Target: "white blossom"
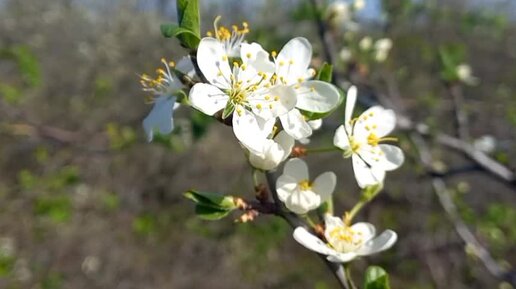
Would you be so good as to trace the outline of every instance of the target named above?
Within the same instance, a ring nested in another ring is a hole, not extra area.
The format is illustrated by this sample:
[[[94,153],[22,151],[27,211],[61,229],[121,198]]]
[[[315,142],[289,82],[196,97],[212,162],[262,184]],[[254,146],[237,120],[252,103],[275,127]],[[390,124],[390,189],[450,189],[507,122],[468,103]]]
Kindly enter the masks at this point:
[[[291,211],[298,214],[304,214],[311,210],[318,208],[323,202],[330,199],[336,185],[336,175],[332,172],[326,172],[320,175],[311,183],[309,177],[308,168],[306,164],[303,160],[296,158],[292,158],[285,164],[283,174],[277,179],[276,188],[279,198],[286,206]]]
[[[269,59],[269,54],[257,43],[248,44],[242,43],[240,51],[242,63],[235,62],[230,66],[229,57],[222,43],[215,38],[207,37],[202,39],[198,47],[197,58],[199,68],[209,83],[199,83],[194,85],[189,94],[190,103],[195,108],[208,115],[212,115],[223,109],[227,110],[232,116],[232,123],[235,136],[246,148],[257,154],[261,153],[263,147],[262,143],[271,132],[276,118],[289,112],[296,104],[296,95],[293,88],[280,84],[274,85],[271,81],[271,77],[275,70],[275,66]]]
[[[214,22],[214,29],[215,33],[208,32],[208,37],[215,37],[223,46],[226,53],[229,57],[240,57],[240,49],[245,37],[245,35],[249,33],[249,29],[247,21],[242,23],[242,28],[240,28],[236,25],[232,25],[231,29],[217,24],[221,18],[219,15]]]
[[[359,47],[360,49],[365,51],[371,49],[373,44],[372,38],[368,36],[367,36],[363,38],[359,41]]]
[[[391,49],[393,44],[392,45],[392,41],[388,38],[384,38],[377,40],[374,45],[375,54],[374,55],[376,61],[378,62],[382,62],[386,60]]]
[[[305,138],[312,134],[312,129],[300,110],[318,113],[326,113],[331,111],[338,105],[340,96],[336,87],[329,83],[317,80],[311,80],[315,73],[315,70],[309,68],[312,55],[312,47],[308,40],[302,37],[298,37],[291,40],[284,46],[275,59],[275,73],[273,80],[277,83],[283,84],[293,88],[297,99],[296,108],[284,115],[280,116],[281,123],[286,132],[297,140]]]
[[[470,65],[463,63],[456,67],[456,72],[459,79],[461,81],[465,83],[470,85],[474,85],[478,83],[478,78],[472,75],[472,70]]]
[[[333,1],[327,8],[326,13],[326,17],[327,21],[335,27],[341,28],[350,31],[354,31],[358,30],[358,24],[353,21],[353,10],[355,7],[355,5],[351,6],[350,3],[343,1]]]
[[[345,123],[337,129],[334,138],[334,145],[344,151],[344,156],[352,158],[353,169],[358,185],[362,188],[384,182],[385,172],[393,170],[401,166],[404,160],[404,155],[400,148],[395,146],[380,143],[384,141],[392,141],[397,139],[386,137],[395,127],[396,121],[394,112],[379,106],[375,106],[370,108],[356,118],[352,119],[352,116],[357,95],[357,89],[353,86],[348,90],[346,102],[345,115]]]
[[[375,228],[371,223],[361,222],[352,225],[345,223],[342,219],[327,215],[325,218],[325,228],[324,235],[325,241],[310,233],[303,227],[296,228],[293,234],[294,239],[306,248],[321,254],[326,255],[329,261],[337,263],[344,263],[349,262],[358,257],[371,255],[391,248],[395,243],[397,239],[397,234],[391,230],[387,230],[375,238],[376,232]]]
[[[250,150],[249,159],[252,166],[259,169],[264,170],[270,170],[274,169],[290,155],[294,144],[294,139],[290,136],[284,131],[280,131],[273,139],[267,139],[262,142],[262,149],[260,153],[256,153]]]
[[[177,100],[176,94],[183,86],[181,82],[174,75],[171,70],[171,66],[175,66],[173,62],[169,63],[163,59],[161,60],[167,70],[157,69],[158,76],[155,80],[144,74],[140,77],[143,90],[152,94],[151,99],[154,104],[152,109],[143,122],[143,127],[146,133],[148,142],[152,141],[156,131],[162,134],[168,134],[172,132],[174,127],[173,118],[173,111],[179,107]],[[179,71],[193,78],[195,72],[191,61],[189,57],[184,57],[179,62],[176,68]]]

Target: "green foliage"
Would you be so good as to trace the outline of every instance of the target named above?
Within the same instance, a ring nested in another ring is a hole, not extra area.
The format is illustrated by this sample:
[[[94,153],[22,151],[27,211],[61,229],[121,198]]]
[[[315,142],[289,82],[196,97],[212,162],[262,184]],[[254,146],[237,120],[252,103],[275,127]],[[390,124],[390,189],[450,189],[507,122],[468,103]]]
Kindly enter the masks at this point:
[[[364,286],[365,289],[390,289],[389,280],[388,274],[387,274],[385,270],[378,266],[371,266],[367,268],[366,273],[365,279]]]
[[[442,68],[441,72],[441,76],[444,80],[449,81],[455,81],[459,79],[457,72],[457,66],[464,62],[466,58],[466,51],[464,45],[460,44],[449,44],[451,45],[441,46],[438,51]]]
[[[148,236],[154,234],[157,230],[157,222],[156,217],[150,214],[144,214],[142,215],[137,217],[133,220],[132,227],[134,232],[140,235],[144,236]]]
[[[20,90],[14,86],[6,84],[0,83],[0,95],[7,103],[12,104],[18,104],[21,100],[21,98],[22,94]]]
[[[332,65],[325,62],[319,71],[316,78],[318,80],[324,81],[330,83],[331,83],[332,77],[333,67]]]
[[[41,284],[41,288],[44,289],[58,289],[62,288],[63,278],[61,274],[54,272],[52,272],[46,276],[45,277],[42,281]]]
[[[116,194],[112,193],[107,193],[102,196],[102,201],[103,207],[109,211],[113,211],[119,208],[120,204],[120,199]]]
[[[200,41],[200,17],[198,0],[177,0],[178,24],[180,25],[170,24],[165,24],[161,26],[161,32],[166,37],[177,37],[179,40],[182,46],[192,49],[196,49]]]
[[[127,148],[134,144],[136,140],[137,136],[133,128],[126,126],[121,127],[119,124],[111,122],[107,124],[106,128],[106,132],[108,136],[110,144],[111,149],[116,150],[122,150]]]
[[[34,212],[36,215],[48,217],[54,222],[59,223],[65,222],[69,220],[72,214],[72,210],[70,198],[65,195],[52,195],[48,196],[42,195],[36,199],[34,207]]]
[[[198,140],[199,139],[206,134],[207,131],[209,126],[213,121],[213,118],[202,113],[196,110],[194,110],[191,114],[192,133],[193,133],[194,140]]]
[[[12,256],[1,254],[0,257],[0,277],[4,277],[10,274],[12,271],[14,267],[16,259],[14,256]]]
[[[195,210],[196,215],[200,218],[207,220],[218,220],[228,215],[232,211],[237,208],[236,207],[233,197],[229,196],[224,196],[216,193],[204,192],[199,192],[191,190],[185,193],[184,196],[189,199],[193,201],[196,205]]]

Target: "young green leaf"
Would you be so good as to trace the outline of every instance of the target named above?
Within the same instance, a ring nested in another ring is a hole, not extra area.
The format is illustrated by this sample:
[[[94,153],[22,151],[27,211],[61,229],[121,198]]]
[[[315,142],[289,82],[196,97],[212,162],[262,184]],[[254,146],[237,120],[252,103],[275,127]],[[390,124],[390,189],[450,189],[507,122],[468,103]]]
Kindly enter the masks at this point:
[[[387,272],[385,270],[378,266],[370,266],[366,271],[364,286],[365,289],[390,289],[389,280]]]
[[[205,220],[218,220],[223,218],[228,215],[231,211],[232,210],[226,210],[209,206],[205,206],[200,204],[197,204],[195,208],[195,212],[198,217]]]
[[[177,6],[179,27],[187,30],[192,33],[182,33],[177,36],[183,46],[187,48],[196,49],[200,41],[200,20],[199,5],[198,0],[177,0]]]
[[[191,190],[183,194],[185,197],[193,201],[199,205],[210,207],[217,209],[224,210],[232,210],[236,208],[236,206],[231,196],[226,196],[215,193],[207,192],[199,192]]]
[[[316,79],[319,80],[327,82],[331,82],[332,78],[332,72],[333,70],[332,65],[325,62],[322,67],[319,71],[317,76]]]

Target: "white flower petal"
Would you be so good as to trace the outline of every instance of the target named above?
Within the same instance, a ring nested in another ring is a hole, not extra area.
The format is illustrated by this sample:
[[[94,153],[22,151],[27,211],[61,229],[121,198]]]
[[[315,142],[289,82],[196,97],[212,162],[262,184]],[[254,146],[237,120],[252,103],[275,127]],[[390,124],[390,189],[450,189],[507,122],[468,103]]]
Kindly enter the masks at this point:
[[[330,248],[320,239],[314,235],[308,232],[305,228],[297,227],[294,231],[293,236],[295,240],[306,248],[321,254],[327,255],[332,254],[336,252]]]
[[[228,60],[228,55],[227,55],[223,44],[216,39],[209,37],[205,37],[200,41],[197,52],[197,60],[200,70],[208,81],[219,88],[226,89],[230,88],[230,82],[231,71]]]
[[[252,113],[240,106],[237,106],[233,115],[233,130],[235,135],[242,145],[251,151],[255,154],[262,154],[263,152],[264,142],[267,142],[267,137],[270,132],[271,131],[267,130],[273,128],[269,125],[263,125],[268,123],[261,120],[256,116]]]
[[[385,230],[382,234],[375,238],[370,240],[363,245],[356,253],[362,256],[374,254],[388,249],[394,245],[397,240],[397,235],[394,231],[390,230]]]
[[[243,62],[253,67],[255,70],[269,74],[275,73],[275,65],[269,58],[269,53],[263,49],[261,45],[257,43],[253,43],[249,44],[245,43],[242,43],[241,48],[241,58]]]
[[[360,222],[352,225],[351,228],[354,232],[359,233],[360,233],[362,238],[363,238],[364,242],[366,242],[374,238],[376,231],[374,225],[371,224],[366,222]]]
[[[185,74],[191,78],[193,78],[194,77],[196,73],[195,68],[190,57],[191,56],[184,56],[178,61],[175,67],[177,70],[184,74]]]
[[[323,123],[322,119],[318,119],[314,120],[308,121],[308,123],[312,129],[313,130],[317,130],[321,128],[322,127],[322,123]]]
[[[326,231],[330,231],[332,230],[328,228],[335,227],[340,227],[344,226],[344,224],[341,218],[336,217],[328,214],[327,213],[324,217],[326,229]]]
[[[364,162],[358,155],[354,154],[352,157],[352,161],[354,173],[356,179],[359,187],[364,188],[367,186],[382,183],[385,177],[385,171],[374,167],[371,167]]]
[[[370,133],[374,133],[378,137],[383,137],[389,134],[394,128],[396,124],[396,119],[395,114],[392,110],[384,108],[380,106],[373,106],[360,115],[357,122],[356,122],[353,130],[354,134],[358,137],[363,137],[367,138]]]
[[[284,79],[285,84],[290,85],[297,83],[299,78],[305,80],[312,55],[312,47],[308,40],[302,37],[298,37],[290,40],[282,49],[275,60],[276,66],[276,71],[279,79]]]
[[[291,136],[295,139],[298,140],[308,137],[312,134],[312,129],[303,116],[297,109],[293,109],[285,115],[280,116],[281,123],[285,131]]]
[[[278,195],[279,199],[283,202],[285,202],[296,189],[298,184],[296,179],[290,176],[284,174],[279,177],[278,178],[276,182],[276,188]]]
[[[350,122],[352,118],[353,112],[357,97],[357,89],[355,86],[351,86],[348,90],[346,98],[345,117],[344,123],[347,130],[351,132],[351,124]]]
[[[381,159],[381,168],[387,171],[393,170],[398,168],[403,164],[404,160],[404,156],[403,152],[399,147],[391,145],[385,144],[380,144],[379,146],[384,154],[384,158]]]
[[[289,210],[297,214],[304,214],[311,210],[312,210],[320,206],[321,202],[321,197],[312,191],[308,190],[300,190],[299,188],[293,192],[287,199],[284,203]]]
[[[250,163],[256,168],[264,170],[270,170],[275,168],[289,156],[294,145],[294,139],[285,132],[281,131],[273,140],[266,140],[264,143],[263,154],[254,154],[251,150],[249,157]]]
[[[143,121],[143,126],[147,136],[147,140],[150,142],[153,138],[155,130],[162,134],[170,134],[173,130],[173,119],[172,117],[173,109],[176,99],[175,97],[168,97],[162,96],[157,98],[152,109],[148,115]]]
[[[193,107],[208,115],[212,115],[225,107],[229,98],[225,93],[215,86],[208,84],[201,83],[197,83],[191,88],[189,95],[189,101]]]
[[[312,184],[312,188],[314,192],[320,196],[323,201],[325,201],[331,198],[331,196],[334,191],[336,184],[337,178],[334,172],[325,172],[317,177]]]
[[[339,100],[339,93],[336,87],[329,83],[321,81],[316,80],[312,80],[301,83],[299,88],[296,89],[297,95],[297,102],[296,107],[306,111],[314,112],[319,113],[325,113],[330,111],[335,108],[338,104]]]
[[[343,253],[335,252],[335,254],[331,255],[330,254],[327,258],[328,261],[335,263],[346,263],[356,258],[357,256],[357,254],[353,252]]]
[[[309,179],[309,176],[307,164],[301,159],[297,158],[293,158],[288,161],[285,163],[283,174],[291,176],[296,179],[297,183],[298,182],[304,181]]]
[[[294,89],[288,86],[282,85],[277,85],[268,90],[264,90],[261,95],[257,95],[248,100],[252,108],[254,113],[267,120],[286,114],[294,108],[296,104],[297,98]]]
[[[342,125],[337,128],[337,129],[334,136],[334,140],[333,141],[335,146],[343,150],[347,150],[350,148],[350,144],[348,135],[344,126],[345,125]]]

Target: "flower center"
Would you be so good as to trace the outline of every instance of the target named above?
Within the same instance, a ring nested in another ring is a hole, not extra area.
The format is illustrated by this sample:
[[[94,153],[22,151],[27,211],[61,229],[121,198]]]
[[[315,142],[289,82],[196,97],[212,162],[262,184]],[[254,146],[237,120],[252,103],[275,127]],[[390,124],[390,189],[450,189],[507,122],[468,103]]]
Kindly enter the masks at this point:
[[[303,191],[306,191],[311,190],[312,187],[310,182],[308,182],[310,181],[305,179],[305,180],[300,181],[298,184],[299,188]]]
[[[389,141],[397,141],[397,138],[391,137],[386,137],[380,138],[373,132],[372,132],[368,135],[367,139],[367,143],[372,146],[377,146],[380,142]]]
[[[364,240],[362,232],[358,232],[354,230],[348,225],[339,226],[332,228],[327,236],[329,237],[328,243],[336,250],[340,252],[345,253],[353,251],[359,248],[363,244]]]

